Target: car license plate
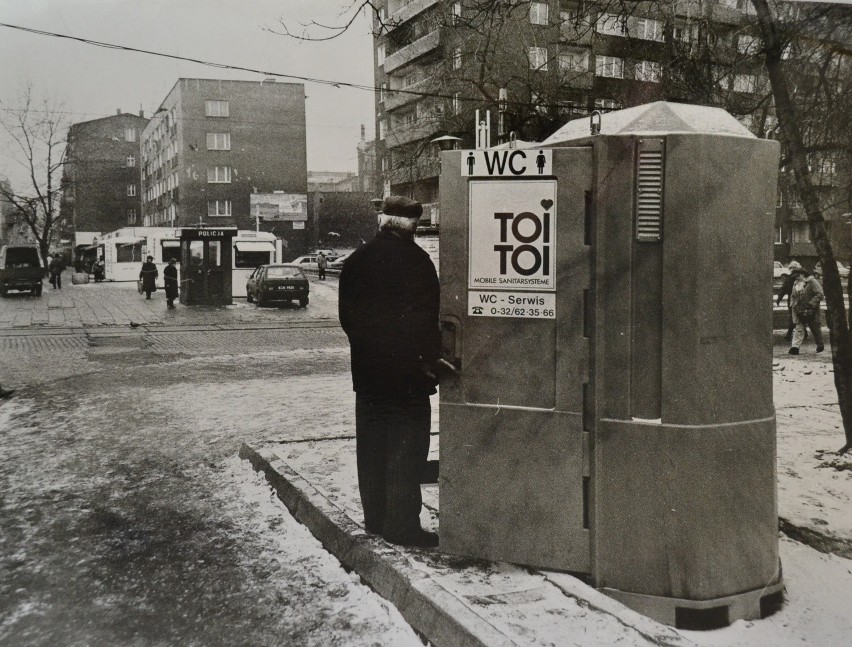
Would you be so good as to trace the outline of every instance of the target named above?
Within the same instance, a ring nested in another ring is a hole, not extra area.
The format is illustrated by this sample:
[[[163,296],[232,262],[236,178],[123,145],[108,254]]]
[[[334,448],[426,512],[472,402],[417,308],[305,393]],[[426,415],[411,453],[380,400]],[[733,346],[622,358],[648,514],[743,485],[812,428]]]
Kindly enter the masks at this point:
[[[283,286],[278,286],[278,289],[281,290],[289,290],[293,289],[293,286],[285,285]]]

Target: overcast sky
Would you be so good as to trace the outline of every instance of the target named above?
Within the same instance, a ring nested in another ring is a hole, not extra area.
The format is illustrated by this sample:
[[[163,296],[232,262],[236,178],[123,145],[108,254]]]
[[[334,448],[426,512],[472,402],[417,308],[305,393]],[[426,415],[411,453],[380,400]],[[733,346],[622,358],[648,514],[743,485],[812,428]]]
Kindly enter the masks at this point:
[[[280,28],[280,18],[294,27],[310,18],[326,24],[340,24],[340,13],[353,4],[348,0],[0,0],[0,22],[166,53],[287,74],[373,86],[372,45],[368,19],[363,14],[343,37],[322,43],[305,43],[271,33],[264,28]],[[0,100],[5,105],[17,105],[21,86],[30,81],[37,97],[46,92],[63,101],[73,123],[115,114],[116,109],[137,114],[140,108],[150,117],[179,77],[262,80],[263,75],[225,70],[137,53],[100,48],[70,40],[31,34],[0,26]],[[308,170],[357,171],[356,149],[362,123],[366,125],[368,140],[374,136],[374,106],[372,93],[363,90],[338,88],[305,82],[306,98]],[[14,175],[4,146],[0,146],[0,174]]]

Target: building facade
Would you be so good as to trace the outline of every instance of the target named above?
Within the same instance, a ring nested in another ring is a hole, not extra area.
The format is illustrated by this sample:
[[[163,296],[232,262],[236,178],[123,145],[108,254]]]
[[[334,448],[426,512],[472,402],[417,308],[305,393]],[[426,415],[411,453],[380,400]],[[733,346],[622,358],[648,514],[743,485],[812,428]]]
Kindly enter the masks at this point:
[[[669,0],[665,2],[581,2],[573,0],[548,0],[514,3],[426,0],[380,0],[374,20],[374,56],[376,95],[376,160],[384,194],[403,194],[422,201],[433,222],[438,221],[438,147],[430,141],[443,134],[461,137],[460,147],[474,148],[475,110],[490,111],[492,145],[514,138],[541,142],[567,120],[659,100],[724,107],[762,138],[777,127],[762,62],[751,0]],[[795,257],[813,266],[815,254],[802,209],[781,197],[777,216],[776,257],[785,261]],[[843,184],[842,165],[814,160],[829,172],[820,175],[820,190],[827,195]],[[825,216],[842,220],[844,207],[831,206]],[[795,20],[797,9],[793,6],[779,20]],[[792,193],[782,173],[780,196]]]
[[[142,222],[145,226],[234,225],[242,229],[258,229],[276,233],[291,250],[304,246],[307,215],[307,177],[304,85],[266,80],[259,82],[183,78],[178,81],[163,101],[142,134]]]
[[[60,210],[60,221],[77,237],[88,238],[129,225],[138,225],[141,221],[140,144],[140,137],[148,121],[142,112],[138,115],[118,112],[113,116],[72,124],[67,134],[66,160],[63,171]]]

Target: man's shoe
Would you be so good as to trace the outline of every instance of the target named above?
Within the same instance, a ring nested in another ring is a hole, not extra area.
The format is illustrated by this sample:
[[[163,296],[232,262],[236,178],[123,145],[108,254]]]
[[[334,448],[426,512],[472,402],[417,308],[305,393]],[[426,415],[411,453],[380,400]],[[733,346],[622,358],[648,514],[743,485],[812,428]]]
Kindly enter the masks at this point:
[[[791,347],[788,352],[788,354],[793,355],[798,355],[799,353],[799,349],[796,347]]]
[[[0,386],[0,399],[6,399],[10,397],[14,394],[15,390],[13,389],[4,389]]]
[[[433,548],[438,546],[439,542],[439,538],[437,533],[426,531],[421,529],[412,533],[399,538],[389,537],[384,538],[389,542],[398,545],[425,548]]]
[[[819,353],[824,351],[824,346],[822,345],[818,345],[816,348],[816,353]]]

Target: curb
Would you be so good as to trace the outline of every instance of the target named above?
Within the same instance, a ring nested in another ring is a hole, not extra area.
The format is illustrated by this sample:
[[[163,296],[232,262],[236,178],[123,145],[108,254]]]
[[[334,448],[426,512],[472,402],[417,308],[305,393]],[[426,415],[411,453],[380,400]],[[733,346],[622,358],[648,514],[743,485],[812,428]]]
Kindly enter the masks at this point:
[[[518,644],[476,614],[429,576],[412,568],[406,558],[408,550],[388,545],[382,540],[367,533],[268,449],[243,444],[239,452],[240,458],[249,461],[255,470],[261,472],[293,516],[309,530],[344,566],[357,572],[365,583],[396,607],[413,629],[435,647],[472,647],[513,646]]]

